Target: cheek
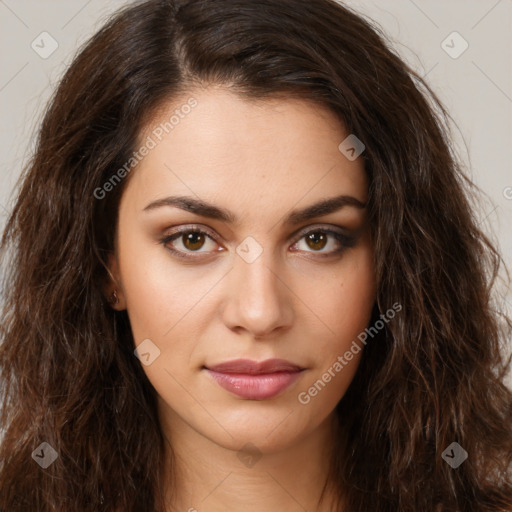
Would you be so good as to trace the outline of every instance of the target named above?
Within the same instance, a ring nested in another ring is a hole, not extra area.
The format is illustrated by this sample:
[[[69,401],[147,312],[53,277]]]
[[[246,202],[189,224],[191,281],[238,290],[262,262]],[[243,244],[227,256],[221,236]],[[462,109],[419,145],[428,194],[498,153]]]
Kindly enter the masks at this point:
[[[326,336],[319,336],[317,340],[325,355],[336,351],[347,350],[343,347],[351,344],[352,340],[368,326],[376,296],[376,288],[373,259],[373,254],[369,245],[364,244],[351,252],[343,262],[332,272],[324,275],[312,282],[308,282],[308,286],[312,289],[313,293],[309,293],[311,309],[317,313],[323,324],[322,331]]]
[[[363,249],[358,257],[354,259],[352,264],[338,277],[338,286],[333,287],[333,296],[326,306],[335,332],[340,336],[341,340],[346,341],[347,337],[351,339],[366,327],[369,321],[376,296],[376,289],[372,254],[369,250]]]
[[[329,389],[325,393],[324,399],[337,401],[342,397],[356,372],[365,346],[358,337],[364,332],[370,321],[376,293],[373,255],[369,245],[365,244],[353,252],[343,265],[334,273],[329,276],[329,282],[324,283],[325,294],[316,294],[315,310],[321,312],[320,316],[325,327],[324,331],[327,335],[315,337],[315,356],[317,373],[316,377],[321,379]]]
[[[134,339],[136,344],[146,338],[157,338],[172,327],[172,318],[168,318],[168,303],[185,305],[179,299],[178,294],[179,286],[173,286],[172,279],[163,272],[156,261],[140,250],[131,252],[127,250],[124,257],[120,261],[125,299]]]
[[[327,335],[314,337],[314,353],[313,370],[300,388],[297,398],[300,405],[309,411],[311,417],[321,417],[327,411],[331,411],[343,396],[353,380],[363,353],[364,345],[358,337],[364,332],[368,325],[375,299],[376,288],[374,274],[373,255],[367,246],[356,251],[336,273],[329,275],[329,282],[324,283],[325,294],[316,293],[316,311],[321,312],[320,316],[324,326],[323,330]]]
[[[123,237],[120,233],[120,270],[130,323],[136,344],[147,338],[171,341],[173,333],[189,321],[201,307],[201,301],[215,283],[215,277],[211,271],[204,270],[204,274],[193,268],[180,267],[172,262],[171,257],[162,245],[155,242],[137,238],[127,233]]]

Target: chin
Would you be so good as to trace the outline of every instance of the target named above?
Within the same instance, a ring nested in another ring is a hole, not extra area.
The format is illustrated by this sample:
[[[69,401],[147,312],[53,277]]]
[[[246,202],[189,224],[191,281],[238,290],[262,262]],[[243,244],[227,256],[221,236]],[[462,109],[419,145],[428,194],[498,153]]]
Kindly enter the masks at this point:
[[[202,428],[197,429],[201,434],[227,449],[238,451],[248,443],[252,444],[262,453],[275,453],[287,449],[305,437],[319,425],[313,418],[299,417],[298,411],[289,406],[278,407],[268,404],[267,408],[259,410],[247,411],[247,408],[228,417],[218,414],[213,416],[219,419],[217,427],[206,430]],[[209,422],[209,427],[213,427],[213,422]]]

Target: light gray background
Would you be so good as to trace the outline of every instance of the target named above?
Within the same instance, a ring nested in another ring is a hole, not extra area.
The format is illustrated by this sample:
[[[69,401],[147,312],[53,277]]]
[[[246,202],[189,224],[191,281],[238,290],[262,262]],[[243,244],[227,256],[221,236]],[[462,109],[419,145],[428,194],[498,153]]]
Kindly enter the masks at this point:
[[[512,0],[347,0],[348,5],[377,22],[389,36],[397,50],[429,83],[447,107],[455,121],[453,136],[468,173],[489,197],[478,210],[481,226],[498,243],[508,267],[512,270],[512,191],[511,150],[512,102],[511,79],[512,53]],[[40,121],[46,101],[77,50],[114,10],[130,2],[119,0],[0,0],[0,43],[1,47],[0,102],[1,114],[0,135],[2,151],[0,170],[0,229],[4,224],[14,185],[33,145],[35,129]],[[58,43],[58,48],[47,58],[43,59],[30,47],[33,41],[40,41],[40,33],[47,31]],[[469,46],[457,59],[447,54],[441,43],[452,46],[452,53],[462,48],[463,40],[452,37],[445,39],[456,30]],[[512,291],[500,288],[501,304],[512,314]]]

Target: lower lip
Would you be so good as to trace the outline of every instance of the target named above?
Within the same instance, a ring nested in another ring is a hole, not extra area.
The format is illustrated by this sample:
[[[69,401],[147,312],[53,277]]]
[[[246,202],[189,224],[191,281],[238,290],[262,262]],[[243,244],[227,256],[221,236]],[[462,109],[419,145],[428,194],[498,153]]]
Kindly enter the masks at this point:
[[[301,372],[282,372],[254,375],[245,374],[223,373],[213,371],[208,369],[209,374],[213,377],[220,386],[243,399],[262,400],[276,396],[287,388],[300,376]]]

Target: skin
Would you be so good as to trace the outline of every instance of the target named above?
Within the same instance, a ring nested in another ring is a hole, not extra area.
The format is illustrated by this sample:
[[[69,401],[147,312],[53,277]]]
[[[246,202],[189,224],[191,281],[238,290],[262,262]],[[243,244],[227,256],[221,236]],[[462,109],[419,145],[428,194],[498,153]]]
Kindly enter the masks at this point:
[[[298,510],[333,510],[317,504],[325,481],[333,437],[333,410],[352,381],[361,357],[361,351],[307,404],[298,402],[298,393],[306,391],[329,369],[368,325],[376,293],[372,244],[364,209],[349,206],[291,227],[282,222],[289,211],[303,208],[321,200],[344,194],[366,203],[369,188],[361,156],[351,162],[337,148],[349,134],[332,112],[309,101],[285,98],[249,101],[219,86],[209,86],[163,106],[141,135],[142,141],[192,95],[199,103],[138,165],[131,174],[120,202],[115,254],[109,259],[113,280],[107,294],[117,288],[119,310],[127,309],[136,346],[148,338],[161,352],[144,370],[157,393],[162,430],[173,450],[178,491],[169,500],[169,510],[227,511]],[[280,357],[305,368],[298,380],[276,397],[263,400],[242,399],[219,386],[203,367],[238,358],[257,360]],[[168,206],[144,210],[148,204],[172,195],[190,196],[229,210],[239,220],[234,225]],[[186,224],[209,230],[216,238],[202,237],[188,244],[182,235],[167,245],[197,258],[186,260],[174,256],[160,240]],[[328,227],[358,237],[355,245],[335,254],[339,244],[332,235],[314,245],[305,235]],[[250,264],[235,251],[251,236],[264,251]],[[247,442],[255,446],[261,458],[252,464],[242,462]],[[169,474],[165,474],[164,486],[169,485]]]

